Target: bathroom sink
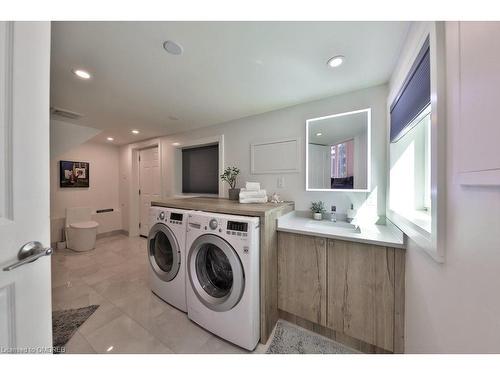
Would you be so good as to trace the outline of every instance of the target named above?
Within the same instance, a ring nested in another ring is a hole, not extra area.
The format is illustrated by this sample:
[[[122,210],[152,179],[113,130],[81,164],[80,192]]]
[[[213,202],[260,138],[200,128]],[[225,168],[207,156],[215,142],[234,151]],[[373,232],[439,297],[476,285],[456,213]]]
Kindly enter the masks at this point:
[[[278,231],[342,240],[373,244],[383,246],[404,248],[404,234],[391,224],[389,225],[382,225],[372,224],[366,221],[361,223],[361,227],[343,220],[332,222],[327,219],[318,221],[312,219],[310,212],[304,211],[293,211],[278,218]]]
[[[308,220],[304,226],[311,229],[316,228],[328,229],[330,230],[346,232],[355,233],[360,233],[360,228],[350,223],[344,221],[340,221],[334,222],[326,220],[316,221],[318,220]]]

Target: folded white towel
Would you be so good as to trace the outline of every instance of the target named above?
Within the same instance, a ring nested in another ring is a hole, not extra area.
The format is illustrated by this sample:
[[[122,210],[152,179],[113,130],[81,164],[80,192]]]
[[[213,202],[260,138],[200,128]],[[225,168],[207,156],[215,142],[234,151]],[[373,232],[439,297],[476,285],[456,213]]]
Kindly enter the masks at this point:
[[[244,204],[257,203],[265,203],[268,201],[266,196],[261,198],[240,198],[239,202]]]
[[[246,182],[246,187],[245,185],[246,190],[253,191],[259,191],[260,189],[260,183],[258,182]]]
[[[242,198],[260,198],[267,197],[267,193],[266,190],[253,191],[245,190],[247,189],[242,189],[241,188],[239,197]]]

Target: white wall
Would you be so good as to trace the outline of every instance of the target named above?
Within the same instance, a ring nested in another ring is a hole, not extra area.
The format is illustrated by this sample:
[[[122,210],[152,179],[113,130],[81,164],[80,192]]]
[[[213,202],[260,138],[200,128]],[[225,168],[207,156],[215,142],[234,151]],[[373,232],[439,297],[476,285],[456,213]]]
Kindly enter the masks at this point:
[[[385,109],[387,94],[386,85],[371,88],[332,97],[287,108],[171,136],[161,138],[163,173],[163,182],[162,197],[180,194],[181,189],[180,158],[180,150],[171,144],[175,142],[186,143],[194,140],[223,134],[225,139],[225,166],[236,165],[242,170],[237,186],[242,186],[245,181],[259,181],[269,194],[277,191],[283,199],[295,201],[297,210],[309,210],[311,200],[323,200],[328,208],[332,204],[337,205],[339,212],[346,212],[352,200],[357,207],[366,201],[368,193],[320,192],[305,192],[305,123],[306,119],[371,107],[372,111],[372,148],[373,152],[372,165],[372,187],[377,192],[371,196],[374,210],[378,208],[378,214],[385,215],[385,193],[386,151],[385,147],[386,131]],[[301,173],[283,174],[286,186],[282,189],[277,188],[277,175],[250,175],[250,144],[255,142],[296,137],[301,137]],[[122,162],[121,175],[122,181],[129,180],[132,172],[129,164],[132,157],[132,148],[138,145],[128,145],[121,148],[122,154],[120,158]],[[122,187],[121,198],[122,209],[126,207],[128,193]]]
[[[87,142],[51,159],[51,242],[61,241],[62,235],[62,230],[64,226],[65,211],[66,207],[77,207],[82,206],[91,207],[93,211],[100,209],[113,208],[116,212],[97,214],[93,215],[93,219],[99,223],[98,233],[102,233],[122,229],[122,221],[119,203],[119,148],[115,146],[92,142]],[[85,161],[90,163],[90,188],[59,188],[59,160]]]
[[[437,263],[410,239],[406,255],[406,351],[410,353],[500,353],[500,298],[498,297],[500,288],[500,236],[495,232],[500,226],[500,188],[496,187],[483,188],[462,186],[457,183],[457,175],[459,155],[462,151],[458,146],[457,136],[458,126],[456,93],[458,80],[455,74],[459,62],[457,45],[450,43],[450,37],[456,30],[456,23],[446,23],[447,41],[447,122],[446,127],[447,139],[446,243],[446,258],[443,264]],[[415,34],[424,31],[426,27],[414,27],[409,36],[408,42],[402,55],[402,60],[414,48]],[[485,72],[485,74],[497,74],[497,72]]]
[[[89,140],[101,132],[102,130],[84,126],[81,126],[65,121],[50,119],[50,158],[53,159],[66,152]]]

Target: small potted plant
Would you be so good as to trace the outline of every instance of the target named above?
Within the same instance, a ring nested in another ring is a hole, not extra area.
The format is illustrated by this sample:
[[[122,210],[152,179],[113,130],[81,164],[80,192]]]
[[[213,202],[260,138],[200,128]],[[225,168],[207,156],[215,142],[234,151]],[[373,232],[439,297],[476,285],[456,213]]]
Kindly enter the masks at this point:
[[[229,199],[232,200],[239,200],[239,196],[240,190],[239,188],[236,188],[236,184],[237,176],[238,176],[240,172],[239,168],[235,167],[227,167],[224,171],[224,173],[220,176],[221,180],[226,182],[230,185],[229,192]]]
[[[323,218],[323,213],[325,213],[326,212],[324,204],[322,201],[318,201],[316,202],[312,202],[311,205],[311,212],[312,210],[314,220],[322,220]]]

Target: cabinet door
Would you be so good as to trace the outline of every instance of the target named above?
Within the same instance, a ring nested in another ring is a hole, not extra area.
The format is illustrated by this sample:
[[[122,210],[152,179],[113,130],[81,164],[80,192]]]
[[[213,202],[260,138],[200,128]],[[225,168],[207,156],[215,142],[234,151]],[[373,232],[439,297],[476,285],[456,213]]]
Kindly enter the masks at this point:
[[[326,240],[323,238],[280,232],[278,239],[278,308],[308,320],[326,326]]]
[[[393,351],[394,321],[394,249],[372,245],[332,240],[328,240],[328,309],[327,326],[337,331],[390,351]]]
[[[498,61],[500,57],[500,38],[493,36],[498,36],[500,32],[500,22],[459,22],[459,38],[458,59],[460,90],[459,101],[459,143],[459,163],[460,181],[465,184],[472,185],[500,185],[500,154],[498,150],[498,141],[500,137],[500,128],[498,120],[498,106],[500,99],[500,75]]]

